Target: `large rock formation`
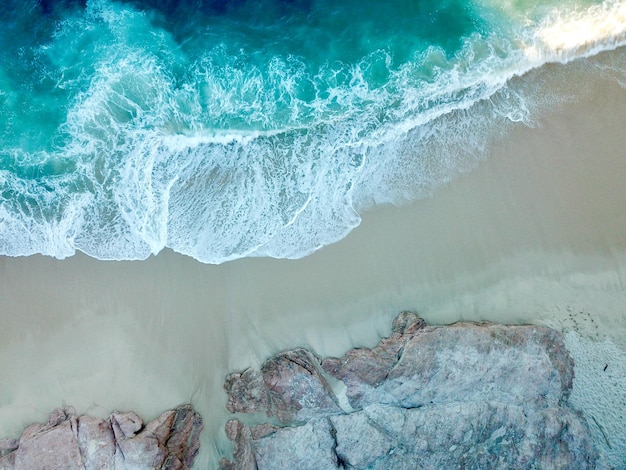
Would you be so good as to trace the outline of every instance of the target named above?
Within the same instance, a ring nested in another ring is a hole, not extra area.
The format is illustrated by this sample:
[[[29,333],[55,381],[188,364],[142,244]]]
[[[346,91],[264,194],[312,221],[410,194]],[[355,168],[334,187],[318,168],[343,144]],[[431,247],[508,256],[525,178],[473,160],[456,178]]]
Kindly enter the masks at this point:
[[[265,362],[259,371],[249,370],[230,375],[225,382],[229,412],[248,414],[246,422],[250,423],[262,413],[273,421],[251,425],[232,419],[225,428],[234,445],[234,461],[222,460],[222,469],[370,469],[457,468],[594,468],[596,455],[588,436],[587,426],[580,414],[568,407],[567,399],[572,386],[573,363],[558,332],[544,327],[465,323],[441,327],[428,325],[414,313],[404,312],[393,322],[392,335],[373,348],[352,349],[341,358],[320,358],[303,349],[281,353]]]
[[[178,470],[190,468],[199,449],[199,436],[203,426],[201,417],[188,404],[166,412],[144,426],[142,419],[134,412],[114,413],[106,420],[85,416],[77,416],[71,407],[54,411],[46,424],[33,424],[26,429],[19,440],[7,439],[0,441],[0,470],[23,470],[124,469],[159,469]]]

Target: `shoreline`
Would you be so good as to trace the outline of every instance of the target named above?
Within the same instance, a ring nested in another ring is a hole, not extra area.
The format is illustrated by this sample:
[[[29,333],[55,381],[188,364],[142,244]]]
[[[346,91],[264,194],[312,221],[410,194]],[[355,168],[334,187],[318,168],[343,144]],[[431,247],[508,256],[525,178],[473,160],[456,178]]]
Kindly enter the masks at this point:
[[[433,196],[402,207],[381,207],[363,214],[363,222],[348,237],[301,260],[254,258],[233,261],[219,266],[204,265],[168,250],[145,261],[105,262],[80,254],[62,261],[41,256],[25,258],[0,258],[0,376],[8,378],[0,389],[0,437],[16,436],[27,424],[44,419],[52,408],[71,404],[80,413],[107,415],[111,410],[134,410],[150,420],[163,410],[191,401],[206,421],[197,466],[215,462],[228,447],[223,429],[227,416],[222,385],[226,373],[257,365],[278,351],[303,345],[324,356],[339,356],[354,346],[374,346],[388,331],[390,320],[402,310],[418,311],[429,323],[441,324],[464,320],[543,324],[578,333],[586,342],[609,340],[626,356],[626,186],[626,136],[623,131],[626,90],[613,82],[599,80],[589,84],[581,99],[540,117],[541,127],[532,129],[518,124],[492,148],[489,158],[476,169],[438,189]]]

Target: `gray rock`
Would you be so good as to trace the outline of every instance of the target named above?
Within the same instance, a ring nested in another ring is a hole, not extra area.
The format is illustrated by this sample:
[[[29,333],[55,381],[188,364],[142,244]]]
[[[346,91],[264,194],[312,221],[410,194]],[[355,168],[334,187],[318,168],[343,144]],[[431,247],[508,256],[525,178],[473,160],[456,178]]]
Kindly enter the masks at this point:
[[[561,338],[554,330],[533,326],[511,326],[462,323],[446,327],[423,327],[418,334],[399,338],[403,343],[397,350],[397,355],[393,357],[379,345],[371,350],[351,350],[342,359],[326,360],[322,363],[328,372],[346,384],[348,398],[352,407],[358,409],[376,403],[392,403],[405,407],[423,406],[432,403],[455,402],[460,396],[464,400],[505,401],[517,402],[540,397],[551,403],[558,402],[570,392],[573,375],[573,362],[566,351]]]
[[[17,444],[15,440],[0,440],[0,470],[29,469],[63,470],[76,469],[187,469],[191,467],[199,448],[199,435],[203,427],[201,418],[188,404],[174,410],[168,411],[144,427],[141,418],[134,413],[114,413],[106,420],[85,416],[76,417],[74,409],[55,410],[45,425],[35,424],[28,427]]]
[[[336,431],[336,454],[346,468],[394,469],[443,468],[485,469],[494,468],[569,468],[586,469],[593,468],[593,450],[585,435],[586,429],[577,415],[569,410],[560,408],[545,408],[530,412],[528,407],[499,403],[460,402],[452,404],[434,405],[421,408],[409,409],[386,405],[373,405],[353,414],[329,417]]]
[[[344,382],[348,399],[355,412],[337,411],[337,400],[320,370],[318,358],[301,349],[280,354],[266,361],[260,369],[267,395],[256,372],[250,370],[228,378],[229,410],[246,413],[266,409],[269,415],[276,414],[285,427],[278,427],[269,423],[247,426],[238,421],[229,421],[226,434],[234,443],[234,461],[223,460],[222,469],[256,470],[290,468],[404,469],[423,468],[595,468],[596,454],[588,438],[588,428],[581,415],[569,408],[567,401],[573,380],[573,363],[558,332],[544,327],[464,323],[441,327],[429,326],[415,314],[404,312],[393,322],[391,335],[372,349],[360,348],[349,351],[341,358],[326,358],[320,362],[326,373]]]
[[[365,468],[372,465],[391,452],[395,447],[397,437],[394,428],[400,428],[402,423],[394,423],[393,420],[404,420],[404,410],[392,406],[386,417],[380,416],[378,421],[388,421],[383,428],[377,422],[372,420],[370,414],[364,411],[341,416],[332,417],[331,421],[335,430],[335,436],[337,443],[335,448],[338,458],[343,464],[358,468]]]
[[[327,418],[318,418],[300,426],[285,428],[280,428],[265,424],[249,427],[236,420],[230,420],[226,425],[227,436],[234,441],[234,462],[223,458],[220,464],[220,470],[255,470],[259,469],[286,470],[329,470],[339,468],[335,446],[334,430]]]
[[[311,420],[302,426],[284,428],[252,442],[256,464],[259,469],[288,470],[326,470],[338,468],[337,456],[334,450],[335,442],[332,428],[327,418],[320,418]]]
[[[16,439],[11,438],[8,438],[0,440],[0,457],[3,457],[17,449],[19,445],[19,441]]]
[[[13,470],[15,467],[15,452],[10,452],[10,453],[3,455],[5,456],[0,457],[0,470]]]

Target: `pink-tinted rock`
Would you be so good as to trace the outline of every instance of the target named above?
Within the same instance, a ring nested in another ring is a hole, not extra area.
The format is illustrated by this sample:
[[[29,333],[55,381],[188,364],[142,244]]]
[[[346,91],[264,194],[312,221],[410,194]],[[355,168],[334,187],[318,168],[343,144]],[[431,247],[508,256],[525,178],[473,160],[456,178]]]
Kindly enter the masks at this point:
[[[237,420],[229,420],[226,425],[226,433],[228,438],[233,441],[234,447],[233,456],[235,462],[225,460],[220,463],[221,470],[225,470],[233,467],[239,470],[256,470],[257,466],[252,445],[252,434],[250,428]]]
[[[271,358],[262,365],[261,372],[270,397],[274,413],[281,422],[290,422],[294,421],[303,422],[319,414],[330,414],[342,412],[337,400],[328,383],[321,373],[320,360],[311,353],[303,349],[281,353]]]
[[[143,426],[143,421],[136,413],[132,412],[120,413],[116,412],[111,415],[110,419],[116,439],[131,438],[135,436],[136,432],[140,430]]]
[[[57,409],[53,411],[50,415],[46,426],[50,428],[56,426],[69,419],[76,417],[76,413],[73,407],[69,406],[62,409]]]
[[[0,470],[31,469],[61,470],[82,469],[145,469],[184,470],[191,467],[199,448],[199,435],[203,427],[201,417],[187,404],[173,410],[167,411],[144,427],[141,418],[133,412],[112,414],[108,420],[84,416],[77,418],[72,408],[54,411],[46,424],[35,424],[27,427],[19,441],[7,439],[0,441]]]
[[[15,455],[15,469],[65,469],[70,470],[84,468],[78,444],[78,427],[76,417],[64,415],[65,420],[61,422],[61,413],[54,412],[48,425],[31,425],[24,431]]]
[[[396,335],[405,336],[411,336],[417,333],[422,329],[426,327],[427,323],[423,319],[413,312],[405,311],[399,314],[392,322],[392,336]]]
[[[376,347],[353,349],[340,358],[328,358],[321,361],[323,371],[344,383],[346,396],[351,406],[338,412],[334,405],[339,403],[320,370],[318,358],[302,349],[282,353],[266,361],[260,370],[269,395],[270,408],[285,426],[264,423],[249,427],[232,420],[227,426],[227,435],[235,444],[234,462],[223,460],[222,470],[251,470],[367,468],[375,469],[442,468],[595,468],[597,456],[584,419],[566,405],[573,378],[573,363],[558,332],[544,327],[465,323],[446,326],[429,326],[415,314],[404,312],[393,321],[391,335],[381,340]],[[245,387],[250,384],[258,390],[258,381],[239,381],[238,397],[255,397]],[[232,407],[242,412],[255,406]],[[246,371],[247,377],[255,377],[254,371]]]
[[[364,393],[370,389],[376,387],[386,380],[391,371],[397,363],[407,342],[411,341],[414,337],[427,331],[425,321],[412,312],[403,312],[392,322],[392,334],[387,338],[383,338],[375,348],[356,348],[349,351],[341,358],[327,358],[322,361],[322,368],[332,376],[344,382],[347,387],[347,396],[351,405],[356,408],[361,408]]]
[[[303,422],[320,413],[340,413],[341,409],[331,388],[324,376],[319,358],[303,348],[274,355],[262,365],[260,372],[248,369],[241,373],[230,374],[226,379],[224,387],[228,395],[227,409],[232,412],[249,413],[265,412],[268,416],[275,416],[282,422],[298,421]]]
[[[240,468],[237,463],[229,459],[223,458],[222,458],[219,463],[219,470],[239,470]]]
[[[199,436],[204,427],[201,416],[189,405],[182,405],[174,410],[175,414],[173,418],[170,436],[166,443],[166,447],[171,457],[175,457],[182,463],[184,467],[191,467],[199,448]]]
[[[270,413],[270,404],[268,392],[260,372],[252,369],[247,369],[241,373],[234,373],[229,375],[226,379],[224,386],[228,396],[227,409],[232,413],[258,413],[256,412]]]
[[[115,438],[109,421],[88,416],[82,416],[78,418],[78,442],[84,465],[86,470],[94,470],[113,467],[115,449]]]
[[[159,417],[147,424],[141,434],[144,435],[156,438],[160,445],[165,446],[166,443],[170,436],[176,413],[174,410],[170,410],[161,414]]]
[[[125,466],[131,468],[161,468],[167,456],[167,450],[158,443],[157,439],[140,435],[131,438],[118,440],[117,445]]]

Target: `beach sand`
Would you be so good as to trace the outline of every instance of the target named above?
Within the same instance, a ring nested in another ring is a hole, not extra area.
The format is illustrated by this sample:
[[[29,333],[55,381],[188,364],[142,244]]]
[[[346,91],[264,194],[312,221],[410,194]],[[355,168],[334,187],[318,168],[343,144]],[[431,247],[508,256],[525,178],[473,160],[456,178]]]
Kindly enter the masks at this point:
[[[78,412],[105,415],[112,410],[134,410],[148,420],[164,410],[190,400],[206,420],[199,467],[214,463],[228,447],[222,428],[227,418],[222,382],[228,372],[256,365],[278,350],[307,345],[321,355],[340,355],[352,346],[372,346],[390,330],[390,321],[400,310],[411,309],[433,323],[475,320],[552,325],[564,331],[577,363],[577,380],[572,401],[593,415],[610,437],[613,462],[626,452],[624,389],[626,378],[620,361],[626,358],[626,89],[613,80],[594,79],[570,102],[542,115],[536,129],[517,124],[491,150],[490,156],[480,167],[434,192],[434,196],[403,207],[381,207],[364,214],[362,224],[343,240],[301,260],[245,259],[214,267],[168,251],[142,262],[100,262],[80,254],[62,261],[39,256],[0,259],[0,436],[18,436],[28,423],[45,420],[52,409],[66,404],[76,406]],[[591,424],[593,434],[600,436],[599,427]]]

